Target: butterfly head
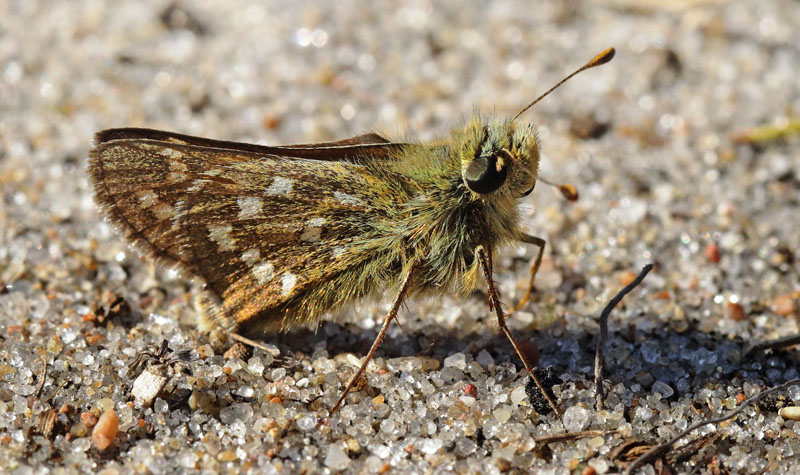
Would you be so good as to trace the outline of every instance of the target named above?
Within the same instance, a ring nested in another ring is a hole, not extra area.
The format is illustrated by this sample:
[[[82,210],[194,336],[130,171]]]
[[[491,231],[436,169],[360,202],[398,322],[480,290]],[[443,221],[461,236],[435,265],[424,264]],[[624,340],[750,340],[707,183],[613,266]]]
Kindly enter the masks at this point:
[[[462,177],[467,188],[475,195],[484,198],[498,196],[520,198],[527,195],[533,190],[538,172],[539,158],[538,141],[533,127],[527,124],[497,120],[493,120],[486,123],[471,124],[473,141],[468,153],[462,155]]]

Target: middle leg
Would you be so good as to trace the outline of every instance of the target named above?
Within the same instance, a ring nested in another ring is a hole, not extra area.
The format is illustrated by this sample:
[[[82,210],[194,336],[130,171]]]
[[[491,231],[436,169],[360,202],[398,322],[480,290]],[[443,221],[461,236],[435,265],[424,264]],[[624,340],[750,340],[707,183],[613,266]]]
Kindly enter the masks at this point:
[[[366,370],[368,364],[372,359],[380,346],[392,321],[396,318],[398,312],[408,290],[416,266],[412,264],[390,311],[385,317],[379,332],[374,341],[368,353],[364,358],[356,374],[352,377],[344,391],[331,411],[331,414],[335,413],[343,403],[346,397],[361,377]]]

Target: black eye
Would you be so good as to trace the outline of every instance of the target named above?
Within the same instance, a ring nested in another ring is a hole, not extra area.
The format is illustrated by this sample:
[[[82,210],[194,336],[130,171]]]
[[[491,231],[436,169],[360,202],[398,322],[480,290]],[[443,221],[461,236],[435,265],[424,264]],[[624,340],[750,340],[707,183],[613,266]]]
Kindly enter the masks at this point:
[[[468,166],[463,175],[469,189],[476,193],[483,194],[491,193],[501,187],[506,180],[507,172],[506,164],[504,158],[498,158],[499,153],[494,155],[476,157]]]

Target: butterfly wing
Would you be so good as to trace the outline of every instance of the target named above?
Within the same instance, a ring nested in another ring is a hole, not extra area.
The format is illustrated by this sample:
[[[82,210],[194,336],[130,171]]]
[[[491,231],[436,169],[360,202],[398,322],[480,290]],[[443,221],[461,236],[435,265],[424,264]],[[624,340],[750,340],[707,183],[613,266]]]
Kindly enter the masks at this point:
[[[396,199],[409,194],[414,186],[401,176],[390,177],[381,168],[345,161],[327,161],[168,142],[159,140],[107,137],[90,152],[90,171],[97,200],[134,243],[159,259],[178,266],[203,279],[213,302],[208,315],[220,326],[248,330],[287,328],[297,322],[316,322],[324,312],[373,290],[375,283],[395,278],[403,258],[387,253],[386,239],[397,239],[393,226],[398,221]]]
[[[263,155],[275,155],[294,158],[305,158],[317,160],[332,161],[371,162],[377,159],[390,159],[407,144],[393,143],[375,133],[369,133],[337,141],[311,144],[302,144],[283,146],[269,146],[211,139],[158,130],[142,128],[119,128],[105,130],[98,133],[96,137],[96,143],[100,144],[114,140],[151,140],[179,144],[255,153]]]

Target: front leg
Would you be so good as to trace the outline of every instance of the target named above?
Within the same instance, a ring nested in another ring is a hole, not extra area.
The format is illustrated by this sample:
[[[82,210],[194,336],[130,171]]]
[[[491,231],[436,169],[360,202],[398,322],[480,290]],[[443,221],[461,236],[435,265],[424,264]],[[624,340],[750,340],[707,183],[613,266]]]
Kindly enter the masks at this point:
[[[535,278],[541,264],[546,243],[545,239],[523,233],[520,239],[523,243],[536,245],[538,248],[538,253],[536,258],[532,263],[530,269],[530,278],[525,295],[523,297],[511,313],[521,310],[528,302],[533,291],[534,287]]]
[[[561,419],[560,413],[555,403],[543,386],[521,351],[512,333],[506,323],[506,316],[502,310],[498,292],[492,277],[491,258],[491,250],[483,246],[478,246],[476,253],[486,281],[488,286],[488,292],[491,305],[496,313],[498,324],[504,334],[511,343],[515,351],[521,360],[526,370],[538,388],[544,396],[558,418]]]

